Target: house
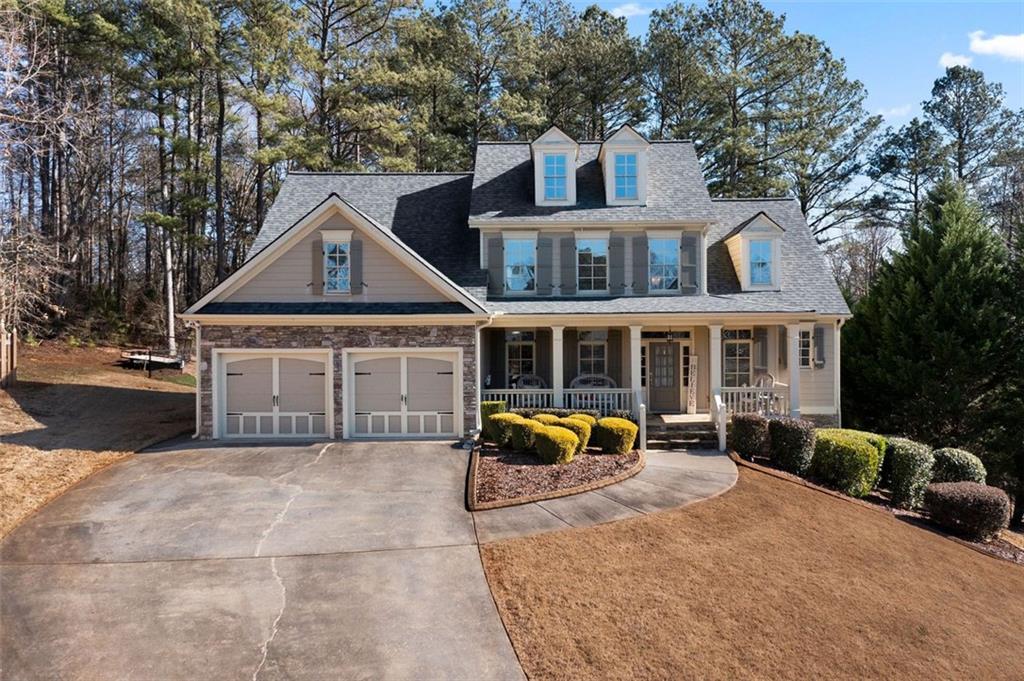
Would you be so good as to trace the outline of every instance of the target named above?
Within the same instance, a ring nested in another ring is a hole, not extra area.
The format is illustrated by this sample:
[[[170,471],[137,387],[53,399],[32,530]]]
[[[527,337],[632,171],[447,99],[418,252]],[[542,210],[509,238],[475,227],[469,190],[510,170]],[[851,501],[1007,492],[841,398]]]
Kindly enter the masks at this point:
[[[711,199],[691,142],[649,141],[626,125],[602,142],[577,142],[554,127],[532,142],[480,143],[472,173],[291,173],[286,179],[243,266],[181,315],[195,328],[199,358],[196,429],[201,437],[457,437],[478,429],[480,400],[503,399],[511,406],[589,408],[683,415],[698,421],[741,411],[799,415],[832,424],[840,420],[840,330],[850,313],[796,202],[790,199]]]

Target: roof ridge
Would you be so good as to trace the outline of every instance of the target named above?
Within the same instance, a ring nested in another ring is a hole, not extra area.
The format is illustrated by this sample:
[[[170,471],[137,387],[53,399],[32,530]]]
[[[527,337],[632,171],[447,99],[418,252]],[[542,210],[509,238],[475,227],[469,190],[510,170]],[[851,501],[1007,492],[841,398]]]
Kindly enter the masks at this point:
[[[473,171],[411,171],[407,172],[395,171],[322,171],[292,170],[287,173],[288,176],[293,175],[314,175],[337,176],[364,176],[368,177],[391,176],[469,176],[473,175]]]
[[[728,197],[711,197],[711,201],[720,202],[743,202],[766,201],[795,201],[797,197],[793,197],[736,197],[732,198]]]

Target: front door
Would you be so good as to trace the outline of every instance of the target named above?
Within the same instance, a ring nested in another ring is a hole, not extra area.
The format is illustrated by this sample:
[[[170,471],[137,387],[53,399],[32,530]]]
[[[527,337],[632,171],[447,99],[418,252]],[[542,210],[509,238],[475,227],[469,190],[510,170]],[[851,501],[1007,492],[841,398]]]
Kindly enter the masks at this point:
[[[650,361],[649,390],[650,407],[653,412],[670,413],[678,413],[680,409],[680,375],[679,344],[672,342],[652,342],[649,346]]]

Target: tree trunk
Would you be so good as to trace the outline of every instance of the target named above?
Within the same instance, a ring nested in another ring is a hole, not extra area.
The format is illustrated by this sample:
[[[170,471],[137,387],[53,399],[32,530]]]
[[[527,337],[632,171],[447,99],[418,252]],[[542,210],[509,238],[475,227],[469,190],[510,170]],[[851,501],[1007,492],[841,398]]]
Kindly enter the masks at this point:
[[[216,131],[214,172],[215,176],[215,199],[216,207],[215,224],[216,254],[215,275],[217,283],[221,282],[227,277],[225,258],[225,226],[223,184],[223,142],[225,125],[226,97],[222,71],[218,69],[216,80],[217,106],[218,106]]]

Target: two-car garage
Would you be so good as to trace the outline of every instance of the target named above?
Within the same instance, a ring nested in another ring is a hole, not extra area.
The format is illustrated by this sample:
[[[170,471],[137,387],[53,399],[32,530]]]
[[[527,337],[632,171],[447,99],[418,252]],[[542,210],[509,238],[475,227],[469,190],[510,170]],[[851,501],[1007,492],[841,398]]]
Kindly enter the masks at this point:
[[[457,437],[462,423],[462,365],[460,348],[382,349],[347,348],[341,351],[342,384],[337,394],[334,389],[334,351],[320,348],[283,350],[225,349],[214,350],[214,437],[239,438],[317,438],[334,436],[336,407],[341,407],[343,438],[371,437],[406,438]]]

